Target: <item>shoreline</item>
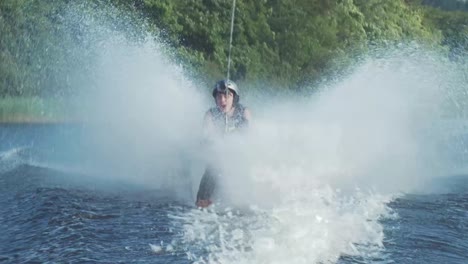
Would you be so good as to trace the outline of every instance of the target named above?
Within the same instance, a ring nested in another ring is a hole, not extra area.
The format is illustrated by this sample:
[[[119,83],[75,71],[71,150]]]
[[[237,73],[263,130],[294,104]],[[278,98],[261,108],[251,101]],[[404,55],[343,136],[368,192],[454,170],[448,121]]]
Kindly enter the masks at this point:
[[[53,125],[68,124],[72,125],[73,124],[81,124],[85,123],[84,121],[80,120],[71,120],[47,118],[7,118],[5,119],[0,119],[0,125]]]

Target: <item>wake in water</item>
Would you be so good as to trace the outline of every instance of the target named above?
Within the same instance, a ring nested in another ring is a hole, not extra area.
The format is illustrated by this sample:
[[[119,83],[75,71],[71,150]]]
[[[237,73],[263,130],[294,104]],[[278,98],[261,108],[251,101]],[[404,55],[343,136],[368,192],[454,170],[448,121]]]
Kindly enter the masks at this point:
[[[365,60],[339,82],[321,87],[321,92],[310,97],[284,99],[273,102],[265,96],[251,97],[248,102],[254,113],[254,123],[249,135],[244,139],[233,138],[223,141],[217,149],[224,169],[222,202],[206,210],[174,208],[169,213],[172,228],[181,233],[172,240],[149,245],[147,250],[185,252],[189,260],[199,263],[336,263],[345,256],[360,258],[366,261],[386,261],[383,220],[397,217],[387,205],[401,193],[419,191],[419,187],[433,178],[447,174],[454,166],[449,159],[452,148],[446,144],[446,131],[438,129],[441,117],[456,117],[453,98],[458,98],[460,86],[466,85],[466,72],[435,54],[424,54],[417,48],[402,48],[397,52],[388,52]],[[206,160],[201,143],[201,124],[204,110],[211,104],[210,89],[201,89],[186,76],[180,67],[170,61],[165,54],[165,47],[153,38],[147,38],[137,43],[130,41],[97,18],[85,18],[91,30],[83,37],[89,39],[88,44],[96,46],[94,86],[97,90],[87,89],[80,97],[84,109],[81,114],[87,125],[82,154],[87,168],[98,175],[105,175],[110,181],[119,179],[172,192],[175,200],[182,200],[192,206],[196,189]],[[80,13],[72,8],[74,19],[80,20]]]
[[[358,255],[368,260],[380,259],[379,251],[383,249],[383,228],[378,221],[383,217],[391,216],[390,211],[385,205],[389,198],[376,195],[366,195],[359,193],[352,196],[345,197],[339,192],[328,189],[313,190],[314,194],[303,197],[293,197],[289,200],[270,209],[261,209],[253,206],[248,212],[241,212],[229,208],[218,211],[216,207],[206,211],[193,210],[173,218],[176,226],[181,225],[183,232],[181,242],[186,245],[189,259],[199,263],[334,263],[344,255],[354,256]]]
[[[24,147],[19,147],[17,148],[13,148],[9,150],[2,152],[0,152],[0,173],[3,173],[12,170],[25,162],[24,159],[21,154],[28,148]]]
[[[449,103],[444,95],[455,88],[447,79],[459,78],[462,72],[449,62],[444,62],[422,54],[418,50],[410,49],[367,60],[341,82],[328,87],[317,97],[291,103],[287,99],[257,116],[253,130],[246,143],[223,141],[220,153],[225,155],[224,198],[235,208],[249,208],[247,216],[235,213],[237,209],[214,209],[208,212],[192,211],[175,217],[175,224],[184,227],[182,242],[189,246],[189,258],[197,263],[334,263],[344,256],[355,256],[367,261],[385,261],[383,225],[380,220],[396,217],[388,207],[388,202],[406,192],[431,191],[425,189],[434,178],[450,174],[454,165],[450,159],[454,147],[446,144],[447,132],[439,129],[442,118],[453,115],[446,107]]]

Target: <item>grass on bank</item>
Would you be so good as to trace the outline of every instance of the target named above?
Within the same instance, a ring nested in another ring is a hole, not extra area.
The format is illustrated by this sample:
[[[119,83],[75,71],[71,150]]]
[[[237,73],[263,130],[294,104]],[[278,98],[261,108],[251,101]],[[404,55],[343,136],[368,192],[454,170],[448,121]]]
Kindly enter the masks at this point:
[[[65,103],[55,99],[47,99],[36,97],[13,97],[8,96],[0,98],[0,123],[44,123],[65,122],[69,120],[66,109],[66,105]]]

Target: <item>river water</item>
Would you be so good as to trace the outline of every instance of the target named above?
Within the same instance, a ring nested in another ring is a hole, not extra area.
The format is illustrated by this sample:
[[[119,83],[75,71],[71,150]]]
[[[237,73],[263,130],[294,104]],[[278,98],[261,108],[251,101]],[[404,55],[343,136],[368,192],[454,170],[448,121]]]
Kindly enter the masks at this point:
[[[0,263],[52,262],[57,263],[196,263],[210,262],[233,263],[455,263],[468,263],[468,175],[450,175],[430,182],[436,187],[431,193],[403,193],[387,196],[367,193],[342,195],[333,190],[317,190],[318,195],[290,202],[288,209],[280,206],[267,208],[249,207],[242,209],[223,207],[203,211],[193,207],[193,200],[181,198],[168,189],[142,185],[121,178],[101,177],[77,169],[77,160],[86,149],[83,145],[83,128],[76,125],[1,125],[0,186]]]

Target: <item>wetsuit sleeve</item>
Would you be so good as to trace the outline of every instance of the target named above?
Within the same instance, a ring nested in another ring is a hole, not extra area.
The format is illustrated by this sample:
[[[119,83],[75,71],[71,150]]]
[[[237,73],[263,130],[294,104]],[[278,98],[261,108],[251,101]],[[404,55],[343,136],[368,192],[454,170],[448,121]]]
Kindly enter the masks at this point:
[[[215,126],[213,120],[213,115],[211,110],[208,110],[205,115],[203,122],[203,141],[206,142],[211,142],[215,136]]]
[[[241,121],[238,126],[239,129],[244,132],[249,128],[250,128],[250,124],[251,120],[252,119],[250,110],[248,108],[244,107],[242,110],[241,116],[240,117]]]

